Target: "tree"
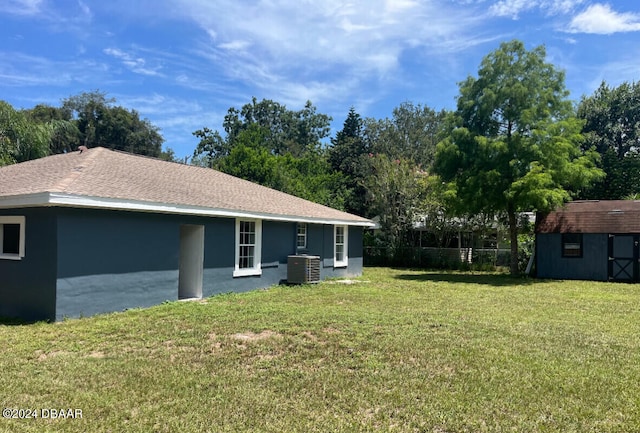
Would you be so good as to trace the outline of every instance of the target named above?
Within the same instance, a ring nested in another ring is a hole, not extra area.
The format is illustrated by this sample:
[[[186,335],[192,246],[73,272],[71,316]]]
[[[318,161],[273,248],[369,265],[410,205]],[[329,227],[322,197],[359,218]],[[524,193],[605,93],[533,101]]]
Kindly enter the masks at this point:
[[[640,84],[626,82],[615,88],[609,87],[604,81],[591,97],[583,97],[578,107],[577,116],[585,121],[583,132],[585,136],[584,148],[595,147],[602,157],[600,166],[606,174],[605,178],[596,184],[585,193],[585,198],[600,199],[621,199],[626,196],[640,192]]]
[[[230,154],[230,147],[225,139],[216,131],[205,127],[192,133],[196,137],[201,138],[194,152],[194,157],[199,158],[201,165],[210,168],[214,168],[217,164],[218,161]]]
[[[90,147],[100,146],[108,148],[157,157],[160,156],[164,139],[160,133],[159,128],[153,125],[146,119],[141,119],[137,111],[114,105],[115,99],[106,97],[106,93],[97,91],[87,92],[64,99],[61,109],[69,114],[75,123],[80,134],[81,144]]]
[[[431,108],[409,102],[405,102],[393,109],[393,114],[391,119],[386,118],[381,120],[367,119],[365,126],[365,133],[371,152],[376,154],[383,153],[394,159],[402,158],[407,159],[426,170],[430,169],[432,165],[436,147],[442,136],[446,111],[437,112]]]
[[[217,167],[220,171],[309,200],[339,209],[344,209],[346,193],[344,189],[342,176],[338,173],[332,172],[326,159],[318,153],[310,152],[301,157],[295,157],[291,154],[279,155],[273,155],[263,146],[264,138],[268,131],[258,125],[253,124],[238,134],[235,145],[227,156],[217,161]]]
[[[49,124],[52,129],[52,133],[49,145],[49,153],[54,154],[66,153],[77,149],[81,142],[81,134],[72,118],[72,113],[67,109],[60,107],[55,107],[44,104],[39,104],[32,108],[24,111],[28,119],[33,122],[41,124]]]
[[[333,171],[342,173],[345,183],[345,187],[349,193],[349,199],[346,204],[346,211],[359,215],[364,216],[370,213],[367,204],[366,196],[365,179],[368,174],[369,163],[364,158],[369,152],[368,147],[363,135],[363,121],[358,113],[351,107],[342,129],[336,133],[336,137],[331,139],[332,146],[328,150],[328,161]]]
[[[601,176],[602,172],[596,167],[597,153],[591,149],[582,149],[581,122],[576,118],[564,84],[564,73],[555,69],[553,65],[545,62],[546,53],[543,45],[527,51],[522,42],[514,40],[503,44],[483,59],[476,78],[470,76],[461,83],[456,112],[451,118],[449,137],[438,144],[435,163],[436,172],[455,189],[459,207],[471,213],[505,214],[508,220],[511,248],[510,270],[513,275],[518,273],[518,236],[517,213],[524,211],[548,211],[568,200],[582,188]]]
[[[251,103],[245,105],[239,110],[233,107],[230,108],[224,118],[223,127],[227,135],[226,140],[229,148],[233,147],[239,134],[253,125],[263,128],[265,132],[262,145],[266,148],[269,153],[276,155],[283,155],[289,153],[295,156],[300,156],[309,151],[316,151],[320,148],[321,140],[329,136],[331,118],[323,114],[319,114],[311,102],[307,101],[304,108],[298,111],[288,110],[285,106],[273,101],[265,99],[259,102],[254,96]]]
[[[368,199],[373,213],[379,216],[382,242],[387,248],[390,256],[395,256],[406,243],[406,236],[412,228],[415,219],[418,206],[421,201],[421,195],[424,191],[423,176],[410,161],[402,159],[392,159],[383,154],[369,156],[369,176],[367,180],[367,187]]]
[[[24,112],[15,110],[12,106],[4,101],[0,101],[0,165],[6,165],[38,158],[45,156],[49,154],[49,144],[53,131],[51,124],[42,124],[29,121]]]
[[[166,150],[163,150],[158,157],[160,159],[165,161],[172,162],[184,163],[186,162],[181,159],[180,159],[176,156],[175,152],[171,147],[167,147]]]
[[[343,174],[332,171],[326,157],[321,141],[329,135],[330,116],[319,114],[311,102],[307,102],[302,110],[293,111],[276,102],[265,99],[259,102],[254,96],[251,103],[245,105],[240,109],[230,107],[223,121],[224,137],[217,131],[205,127],[192,133],[201,140],[194,152],[192,161],[199,165],[217,169],[223,172],[313,201],[343,210],[348,197]]]
[[[336,137],[331,139],[332,146],[329,150],[328,159],[331,166],[335,171],[340,171],[350,176],[354,175],[358,172],[359,160],[362,155],[369,153],[363,135],[363,122],[359,114],[356,112],[354,107],[351,107],[347,117],[343,125],[343,129],[337,132]]]

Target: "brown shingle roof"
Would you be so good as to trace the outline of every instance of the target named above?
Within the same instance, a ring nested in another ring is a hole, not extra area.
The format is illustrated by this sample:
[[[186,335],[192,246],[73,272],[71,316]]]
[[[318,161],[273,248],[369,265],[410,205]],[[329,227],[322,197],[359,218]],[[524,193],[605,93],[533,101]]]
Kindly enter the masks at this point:
[[[306,220],[314,222],[340,223],[371,226],[370,220],[321,205],[210,169],[191,166],[110,150],[98,147],[87,151],[56,155],[0,168],[0,207],[39,206],[62,206],[96,207],[178,213],[238,216],[252,216],[265,219]]]
[[[536,227],[536,233],[640,233],[640,201],[630,200],[590,200],[569,202],[563,207],[546,215],[538,215]]]

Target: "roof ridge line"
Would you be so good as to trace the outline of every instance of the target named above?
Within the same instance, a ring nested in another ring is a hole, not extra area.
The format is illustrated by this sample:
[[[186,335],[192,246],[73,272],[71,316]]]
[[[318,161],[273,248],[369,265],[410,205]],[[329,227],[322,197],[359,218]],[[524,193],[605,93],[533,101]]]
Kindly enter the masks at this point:
[[[100,153],[96,151],[99,149],[105,149],[101,147],[96,147],[98,148],[84,150],[79,152],[80,154],[85,153],[87,154],[80,163],[75,165],[70,173],[61,180],[54,185],[53,189],[61,192],[64,191],[84,173],[84,169],[93,164],[95,160],[98,153]]]

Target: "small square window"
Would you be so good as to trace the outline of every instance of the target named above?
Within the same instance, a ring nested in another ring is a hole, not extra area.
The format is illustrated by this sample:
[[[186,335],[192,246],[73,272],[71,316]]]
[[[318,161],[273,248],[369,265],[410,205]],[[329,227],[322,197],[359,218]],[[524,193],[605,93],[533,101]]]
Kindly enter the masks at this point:
[[[583,241],[581,233],[566,233],[562,235],[562,257],[569,258],[581,258],[583,255]]]
[[[18,260],[25,256],[25,217],[21,216],[0,216],[0,259],[9,259]]]

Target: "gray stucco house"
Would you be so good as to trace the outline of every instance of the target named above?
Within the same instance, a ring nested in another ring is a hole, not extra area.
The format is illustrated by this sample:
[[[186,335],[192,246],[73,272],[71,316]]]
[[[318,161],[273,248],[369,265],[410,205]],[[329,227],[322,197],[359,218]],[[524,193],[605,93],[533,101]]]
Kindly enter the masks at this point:
[[[538,215],[536,223],[536,262],[537,276],[541,278],[637,282],[640,278],[639,268],[640,218],[640,201],[626,200],[590,200],[571,202],[554,212],[543,215]]]
[[[287,279],[287,256],[297,254],[320,256],[320,278],[355,276],[362,274],[363,229],[374,225],[369,220],[317,204],[209,169],[169,162],[95,147],[87,151],[56,155],[0,168],[0,316],[36,320],[55,320],[154,305],[167,300],[207,297],[217,293],[267,287]]]

